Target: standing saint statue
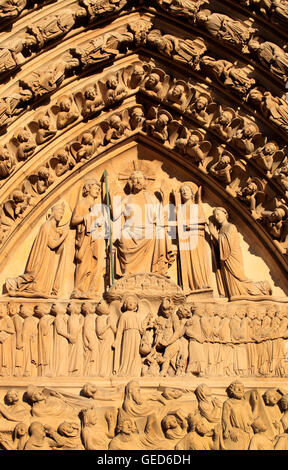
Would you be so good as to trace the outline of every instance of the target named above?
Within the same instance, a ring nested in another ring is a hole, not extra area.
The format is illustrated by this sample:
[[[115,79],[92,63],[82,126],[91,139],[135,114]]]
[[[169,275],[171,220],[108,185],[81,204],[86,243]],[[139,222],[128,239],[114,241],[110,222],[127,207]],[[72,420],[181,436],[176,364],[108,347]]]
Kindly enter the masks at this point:
[[[271,287],[267,281],[254,282],[246,278],[243,261],[239,235],[236,226],[228,222],[228,212],[222,206],[214,209],[213,214],[216,221],[220,227],[219,231],[214,224],[210,221],[209,229],[214,241],[219,249],[218,257],[220,262],[220,271],[222,276],[225,293],[229,298],[237,296],[256,296],[271,295]]]
[[[184,291],[191,291],[210,288],[211,284],[209,269],[207,248],[205,240],[205,231],[206,221],[201,202],[200,200],[198,204],[195,203],[195,197],[197,192],[199,193],[197,186],[189,181],[181,185],[180,190],[181,204],[177,206],[178,234],[182,284]],[[176,193],[176,203],[178,202]]]
[[[69,230],[68,226],[59,227],[59,225],[63,217],[65,208],[63,204],[58,204],[52,207],[51,214],[48,219],[42,226],[34,242],[29,256],[24,274],[20,275],[15,278],[8,278],[5,285],[9,296],[34,297],[48,297],[51,295],[57,295],[63,273],[65,241]]]
[[[129,274],[142,273],[150,272],[165,275],[168,267],[168,239],[162,221],[162,205],[153,193],[146,190],[147,179],[141,170],[135,170],[130,175],[129,180],[130,194],[121,200],[121,204],[117,205],[114,204],[113,210],[114,228],[118,220],[122,222],[120,235],[116,242],[117,249],[116,268],[116,275],[119,277]]]
[[[75,263],[76,265],[74,289],[71,298],[90,298],[103,291],[104,268],[105,254],[105,231],[103,234],[103,229],[105,224],[105,220],[100,198],[99,198],[101,186],[99,182],[95,179],[91,179],[86,181],[83,187],[82,194],[83,198],[77,204],[73,212],[71,222],[72,227],[76,228],[75,253]]]

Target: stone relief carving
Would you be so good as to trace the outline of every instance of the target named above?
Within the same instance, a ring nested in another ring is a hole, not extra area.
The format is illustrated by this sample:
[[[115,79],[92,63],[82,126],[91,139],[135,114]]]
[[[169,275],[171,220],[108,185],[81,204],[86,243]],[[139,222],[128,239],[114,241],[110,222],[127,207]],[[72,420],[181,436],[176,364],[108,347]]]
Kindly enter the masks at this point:
[[[18,377],[65,377],[69,376],[108,377],[112,375],[134,377],[175,377],[180,376],[221,377],[233,375],[247,377],[286,377],[287,308],[285,304],[268,303],[264,305],[253,303],[216,305],[212,301],[199,304],[188,303],[179,305],[179,301],[163,294],[159,308],[152,307],[153,303],[128,293],[121,299],[118,317],[113,315],[113,305],[102,300],[82,303],[77,301],[51,303],[51,300],[31,304],[25,303],[1,303],[0,343],[1,357],[0,372],[3,377],[13,376]],[[95,400],[102,400],[104,396],[95,392]],[[88,388],[83,391],[85,396],[93,397]],[[10,407],[6,414],[11,414],[14,408]]]
[[[227,400],[211,396],[211,389],[204,383],[200,384],[193,390],[165,388],[163,392],[150,393],[140,387],[137,380],[129,381],[124,390],[118,395],[117,405],[105,404],[103,410],[85,398],[75,395],[63,395],[52,389],[42,389],[30,386],[25,392],[21,401],[17,391],[10,389],[5,396],[10,406],[1,405],[2,420],[0,438],[1,448],[7,450],[48,450],[52,449],[71,450],[124,450],[249,450],[286,450],[286,430],[285,419],[287,396],[281,389],[268,388],[265,392],[256,388],[245,389],[242,382],[234,381],[227,388]],[[5,410],[11,407],[17,407],[18,412]],[[76,406],[78,416],[72,408]],[[24,402],[26,396],[29,405]]]

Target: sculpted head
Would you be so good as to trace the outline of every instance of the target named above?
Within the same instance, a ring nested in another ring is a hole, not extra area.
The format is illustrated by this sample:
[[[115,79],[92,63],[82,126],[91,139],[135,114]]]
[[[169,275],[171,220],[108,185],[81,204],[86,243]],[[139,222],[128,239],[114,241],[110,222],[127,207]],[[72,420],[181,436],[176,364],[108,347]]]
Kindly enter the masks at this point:
[[[92,145],[94,141],[94,137],[93,137],[92,133],[88,132],[84,132],[82,136],[81,141],[83,145]]]
[[[284,394],[280,400],[280,407],[283,412],[287,411],[288,409],[288,394]],[[286,429],[285,431],[287,431]]]
[[[76,302],[70,302],[67,307],[67,312],[70,316],[72,314],[79,315],[80,315],[81,311],[81,304]]]
[[[26,424],[22,422],[18,422],[13,431],[13,441],[27,435],[28,433],[28,428]]]
[[[47,303],[38,303],[34,308],[34,312],[36,316],[40,318],[50,313],[50,305]]]
[[[174,313],[175,307],[173,300],[168,297],[165,297],[162,301],[160,307],[160,311],[162,315],[164,318],[168,318]]]
[[[128,295],[124,301],[123,304],[123,311],[132,311],[136,312],[138,309],[138,300],[137,296],[133,295]]]
[[[11,390],[8,390],[4,398],[4,402],[8,405],[13,405],[19,401],[19,396],[18,392],[14,389],[9,389]]]
[[[181,199],[185,202],[189,200],[193,200],[194,202],[195,194],[193,188],[189,185],[185,183],[186,184],[181,185],[180,189]]]
[[[136,64],[133,71],[132,75],[138,79],[138,80],[142,79],[145,75],[145,71],[142,65]]]
[[[68,422],[64,421],[64,422],[60,424],[57,431],[61,436],[68,437],[76,437],[78,436],[80,431],[80,427],[78,423],[74,422]]]
[[[172,98],[173,97],[177,99],[181,98],[185,91],[185,90],[184,86],[180,84],[176,84],[171,91]]]
[[[97,391],[97,386],[91,383],[86,383],[83,387],[82,392],[84,396],[88,398],[93,398],[94,400],[94,396]]]
[[[58,160],[58,162],[63,164],[67,164],[67,163],[69,159],[69,155],[67,151],[63,148],[64,149],[60,149],[56,152],[55,156]]]
[[[17,139],[19,142],[20,143],[28,142],[30,139],[30,135],[28,131],[24,129],[20,129],[18,132],[17,137]]]
[[[206,420],[202,418],[196,423],[195,429],[197,433],[201,436],[211,436],[213,435],[213,431],[209,426]]]
[[[32,305],[24,303],[26,304],[20,304],[20,312],[19,312],[21,317],[23,318],[27,318],[33,316],[34,312],[34,309]]]
[[[251,100],[257,103],[261,103],[263,99],[263,95],[262,95],[261,91],[256,88],[254,88],[249,92],[249,96]]]
[[[151,73],[148,78],[145,85],[146,88],[151,89],[155,88],[156,86],[160,81],[160,76],[156,73]]]
[[[167,431],[171,429],[177,429],[179,426],[178,420],[174,414],[169,414],[163,418],[161,423],[164,434],[166,435]]]
[[[85,89],[84,94],[85,99],[90,100],[94,100],[96,97],[96,91],[94,87],[92,86],[90,86]]]
[[[269,155],[269,156],[274,154],[277,150],[277,148],[276,144],[272,142],[269,142],[265,144],[263,151],[266,154],[264,155]]]
[[[219,122],[223,125],[229,125],[231,123],[232,117],[231,112],[227,111],[223,111],[220,115],[219,118]]]
[[[134,381],[134,380],[128,383],[125,388],[125,398],[128,399],[133,400],[136,404],[140,404],[139,405],[143,403],[143,400],[141,394],[140,386],[138,381]]]
[[[69,96],[66,96],[62,97],[59,103],[60,110],[63,112],[69,112],[72,106],[72,101],[70,97]]]
[[[13,302],[9,302],[8,305],[8,312],[9,316],[13,317],[14,315],[18,314],[19,308],[19,304]]]
[[[267,426],[262,419],[263,418],[257,417],[254,421],[251,426],[255,434],[262,432],[266,432],[267,430]]]
[[[257,312],[255,308],[256,307],[250,306],[249,305],[247,312],[247,314],[248,318],[253,319],[255,319],[257,316]]]
[[[82,192],[83,197],[87,197],[89,195],[96,199],[100,193],[101,187],[100,183],[95,179],[91,179],[86,181],[83,187]]]
[[[7,308],[6,304],[0,304],[0,318],[2,318],[6,316],[7,316]]]
[[[197,99],[195,103],[195,108],[198,110],[196,111],[206,110],[204,109],[208,106],[209,100],[208,102],[208,98],[203,95]]]
[[[24,193],[20,190],[15,190],[12,195],[12,198],[15,204],[20,204],[25,201],[25,197]]]
[[[103,300],[102,299],[96,307],[96,311],[97,315],[108,315],[110,314],[109,305]]]
[[[191,316],[191,309],[189,305],[185,305],[185,304],[179,307],[177,311],[177,315],[179,319],[190,318]]]
[[[106,85],[108,89],[116,90],[115,89],[117,88],[118,84],[118,80],[116,76],[111,76],[113,77],[108,78],[106,82]]]
[[[33,422],[29,427],[29,434],[31,437],[35,437],[35,439],[40,440],[44,439],[46,436],[46,432],[43,424],[39,422]]]
[[[230,384],[226,390],[226,392],[229,398],[242,399],[244,399],[245,395],[244,386],[242,382],[236,381]]]
[[[270,216],[270,220],[273,222],[279,222],[286,218],[287,214],[284,208],[279,207],[275,209],[274,209],[271,215]]]
[[[38,120],[39,129],[40,128],[47,130],[49,129],[50,125],[50,120],[48,116],[46,115],[42,115]]]
[[[94,304],[89,302],[86,302],[82,304],[81,307],[82,314],[85,316],[89,314],[94,314],[95,312],[95,306]]]
[[[266,405],[269,406],[274,406],[278,403],[281,398],[281,396],[279,392],[275,389],[267,389],[263,395],[263,399]]]
[[[167,387],[168,388],[165,388],[162,394],[164,398],[168,399],[168,400],[180,398],[183,394],[183,392],[179,389]]]
[[[214,217],[216,220],[220,225],[224,223],[228,220],[228,213],[226,209],[221,207],[218,207],[214,209],[213,212]]]
[[[260,45],[259,41],[255,38],[253,38],[249,41],[248,45],[251,50],[256,51],[259,49],[260,49]]]
[[[124,434],[127,436],[131,435],[134,431],[135,433],[135,425],[134,420],[133,420],[127,416],[126,416],[121,419],[117,426],[117,434],[119,433]]]
[[[132,172],[129,178],[129,184],[131,188],[132,193],[133,192],[137,191],[137,192],[142,190],[145,189],[146,185],[146,178],[143,172],[139,170],[136,170]]]
[[[122,125],[122,120],[120,116],[116,114],[110,117],[112,118],[109,119],[109,123],[111,127],[117,130],[121,129]]]
[[[61,204],[56,204],[58,205],[53,206],[51,210],[51,217],[53,218],[59,223],[63,217],[65,210],[65,206]]]
[[[144,112],[142,108],[140,107],[135,107],[132,112],[131,115],[131,119],[135,124],[139,124],[143,122],[142,121],[144,117]]]
[[[54,303],[51,308],[51,314],[54,315],[64,315],[66,314],[67,306],[66,304],[62,303]]]
[[[45,400],[45,397],[41,388],[32,386],[29,386],[26,392],[27,400],[32,404],[40,402]]]
[[[202,419],[200,413],[196,412],[194,414],[190,413],[187,418],[188,424],[188,428],[189,432],[193,432],[196,430],[196,426],[201,420]]]
[[[201,10],[203,11],[199,11],[196,15],[196,20],[200,23],[205,23],[207,22],[209,17],[211,13],[209,10]]]

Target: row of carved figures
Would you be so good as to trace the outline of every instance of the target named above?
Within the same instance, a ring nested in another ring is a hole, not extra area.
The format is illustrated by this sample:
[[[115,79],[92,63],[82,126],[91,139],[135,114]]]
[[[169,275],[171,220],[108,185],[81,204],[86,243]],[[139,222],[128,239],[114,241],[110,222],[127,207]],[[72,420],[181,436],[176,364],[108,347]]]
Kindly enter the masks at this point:
[[[257,74],[252,66],[237,61],[233,63],[225,59],[214,57],[202,38],[188,39],[184,40],[171,35],[166,35],[157,29],[152,29],[152,23],[146,20],[131,23],[126,27],[121,27],[94,40],[84,42],[79,45],[64,52],[51,63],[49,69],[43,67],[25,76],[10,88],[8,95],[1,97],[1,106],[2,110],[0,124],[4,129],[37,99],[58,89],[66,78],[88,67],[97,66],[117,57],[122,57],[128,47],[132,48],[135,43],[145,44],[152,49],[172,59],[188,65],[196,71],[201,71],[201,76],[210,77],[208,81],[211,85],[211,78],[249,103],[255,107],[274,124],[280,127],[283,131],[287,131],[287,104],[284,99],[274,95],[261,84]],[[287,54],[279,48],[275,55],[272,70],[277,71],[286,81],[288,63]],[[163,94],[169,85],[168,75],[162,72],[158,85],[159,95]],[[4,65],[6,60],[9,66],[11,51],[3,46],[2,50]],[[107,105],[113,103],[113,90],[104,99]],[[94,90],[97,95],[98,107],[103,97]],[[253,43],[254,50],[260,45],[254,38]],[[262,56],[268,56],[266,49]],[[185,99],[189,98],[190,90]],[[96,110],[96,101],[93,106]],[[268,45],[273,43],[263,43]]]
[[[125,0],[104,0],[83,0],[80,5],[76,2],[65,9],[60,9],[55,13],[39,20],[21,31],[17,38],[5,41],[1,44],[2,54],[2,65],[0,72],[10,71],[18,67],[25,62],[26,58],[44,49],[46,45],[64,36],[73,29],[79,27],[88,16],[93,21],[101,15],[119,11],[129,2]],[[223,13],[209,11],[205,2],[201,2],[203,7],[200,11],[193,11],[193,22],[198,28],[203,29],[218,41],[241,50],[257,62],[269,69],[272,74],[281,79],[287,80],[288,57],[285,50],[275,43],[263,39],[257,27],[253,27],[240,20],[236,20]],[[166,53],[176,49],[179,41],[171,35],[163,35],[156,44]],[[134,29],[136,45],[145,43],[148,29],[141,30],[141,19]],[[8,4],[8,0],[2,0],[0,7],[0,19],[1,17],[1,6]],[[170,9],[175,9],[175,0],[172,6],[170,1]],[[26,0],[19,0],[23,6]],[[18,2],[12,2],[15,7]],[[186,41],[189,49],[189,40]]]
[[[257,131],[257,125],[243,121],[241,125],[233,110],[220,107],[211,122],[209,131],[219,133],[230,133],[229,141],[234,147],[243,151],[246,157],[237,160],[233,154],[221,145],[215,150],[211,141],[205,131],[188,126],[177,120],[165,108],[152,106],[146,112],[144,106],[139,104],[121,112],[113,114],[97,126],[81,134],[76,140],[66,147],[58,148],[50,159],[25,179],[8,197],[2,204],[0,211],[0,244],[4,241],[10,231],[37,203],[39,198],[55,185],[58,179],[97,154],[106,147],[139,131],[144,132],[170,148],[180,152],[203,171],[221,183],[232,195],[237,197],[250,211],[253,217],[261,220],[273,239],[285,245],[287,234],[287,218],[288,214],[287,203],[284,198],[288,193],[288,163],[283,149],[279,149],[278,144],[273,141],[267,142]],[[18,143],[17,152],[18,160],[32,158],[36,145],[32,135],[26,128],[18,131]],[[0,173],[7,176],[15,167],[15,158],[5,146],[0,149]],[[198,95],[191,107],[194,119],[205,114],[205,97]],[[283,199],[278,198],[269,181],[283,189]],[[234,128],[232,123],[237,121],[239,125]],[[66,96],[67,102],[71,103],[71,98]],[[199,104],[201,111],[197,110]],[[70,115],[70,110],[65,113]],[[58,114],[64,115],[65,111]],[[263,176],[258,176],[261,171]]]
[[[179,376],[187,374],[206,376],[240,375],[287,376],[288,372],[287,359],[288,317],[285,307],[277,308],[272,304],[267,307],[241,306],[213,306],[209,304],[195,308],[185,304],[177,309],[170,299],[164,299],[156,317],[146,312],[145,318],[138,313],[137,297],[129,295],[123,304],[119,318],[111,315],[108,304],[102,301],[96,306],[92,303],[72,303],[68,305],[61,303],[51,305],[44,303],[38,304],[34,307],[28,303],[19,305],[12,303],[8,304],[8,314],[5,303],[1,305],[0,333],[0,374],[19,376],[96,376],[109,377],[113,374],[121,376]]]
[[[126,386],[124,391],[114,388],[103,390],[92,384],[85,384],[82,391],[82,396],[31,386],[26,390],[21,401],[18,391],[13,389],[8,390],[4,398],[4,404],[0,404],[0,427],[11,426],[9,432],[0,432],[0,445],[5,450],[49,450],[54,449],[73,450],[227,450],[288,450],[288,393],[283,389],[268,389],[264,393],[257,389],[246,390],[241,382],[232,382],[226,389],[227,397],[224,401],[212,395],[211,390],[205,383],[199,384],[195,390],[170,388],[146,395],[137,381],[131,381]],[[119,405],[111,404],[117,397]]]

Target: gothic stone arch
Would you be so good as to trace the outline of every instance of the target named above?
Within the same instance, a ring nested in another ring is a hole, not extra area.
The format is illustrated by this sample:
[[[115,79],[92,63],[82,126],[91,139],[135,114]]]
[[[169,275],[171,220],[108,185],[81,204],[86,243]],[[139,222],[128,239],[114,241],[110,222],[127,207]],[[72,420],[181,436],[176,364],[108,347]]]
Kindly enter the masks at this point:
[[[2,378],[0,414],[0,446],[5,449],[144,449],[286,449],[286,349],[288,317],[287,289],[288,207],[288,174],[287,151],[288,105],[285,98],[288,64],[286,49],[288,12],[285,2],[268,3],[223,1],[187,0],[152,0],[148,2],[119,0],[61,0],[37,4],[30,0],[18,0],[12,4],[4,0],[0,6],[0,130],[1,134],[0,155],[0,374]],[[43,424],[53,427],[39,438]],[[231,417],[231,409],[240,418],[237,425]]]

